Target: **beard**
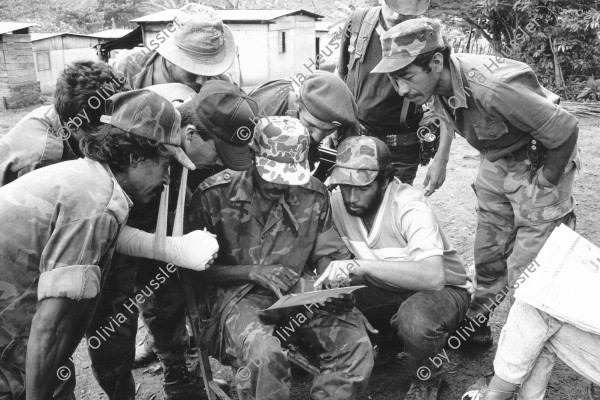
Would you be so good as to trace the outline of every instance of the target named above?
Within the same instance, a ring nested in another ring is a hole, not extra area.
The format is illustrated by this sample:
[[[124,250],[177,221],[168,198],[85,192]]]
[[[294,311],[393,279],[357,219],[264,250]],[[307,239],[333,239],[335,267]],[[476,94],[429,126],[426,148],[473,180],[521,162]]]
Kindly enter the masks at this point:
[[[349,215],[356,217],[364,217],[362,216],[373,214],[377,212],[379,208],[383,198],[385,192],[380,190],[370,199],[370,201],[364,206],[357,207],[351,204],[344,201],[344,205]]]

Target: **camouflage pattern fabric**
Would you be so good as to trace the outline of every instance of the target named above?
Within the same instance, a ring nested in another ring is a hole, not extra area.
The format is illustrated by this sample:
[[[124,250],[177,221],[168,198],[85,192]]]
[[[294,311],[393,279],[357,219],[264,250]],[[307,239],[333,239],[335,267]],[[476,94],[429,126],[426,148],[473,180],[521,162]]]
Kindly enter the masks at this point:
[[[308,160],[308,154],[310,139],[307,131],[298,119],[290,117],[270,117],[261,119],[255,128],[255,134],[257,138],[258,151],[256,157],[256,168],[262,178],[269,182],[278,184],[299,185],[306,184],[310,177],[310,170]]]
[[[369,136],[349,137],[340,144],[336,158],[336,163],[330,179],[330,184],[337,184],[359,186],[364,186],[370,184],[375,178],[384,166],[380,165],[379,159],[384,156],[389,163],[390,157],[390,152],[386,145],[380,140]]]
[[[474,186],[478,201],[477,217],[478,221],[475,242],[475,295],[467,315],[476,320],[479,313],[486,316],[508,295],[509,289],[528,265],[534,259],[554,228],[563,223],[575,229],[575,218],[573,212],[575,201],[572,195],[572,187],[574,176],[579,167],[579,159],[575,158],[568,166],[559,184],[554,187],[542,186],[538,180],[541,168],[532,180],[528,161],[518,161],[502,159],[492,163],[483,157]]]
[[[80,340],[96,306],[98,292],[106,277],[119,229],[126,221],[129,211],[130,201],[105,165],[88,159],[81,159],[62,163],[31,172],[12,183],[0,188],[0,218],[11,229],[0,236],[0,258],[3,267],[0,271],[0,349],[3,361],[22,372],[24,378],[26,350],[33,317],[38,305],[38,295],[43,292],[48,297],[66,297],[78,299],[73,337],[70,352],[74,351]],[[87,292],[87,285],[92,285],[98,290],[87,293],[90,297],[80,298],[78,294]],[[61,284],[54,287],[52,277],[61,275]],[[45,276],[51,279],[39,279]],[[96,279],[100,285],[95,286]]]
[[[378,65],[372,70],[372,73],[390,73],[401,69],[409,65],[419,54],[423,54],[444,46],[444,43],[441,32],[441,25],[439,21],[427,18],[418,18],[405,21],[393,27],[384,33],[380,38],[382,47],[382,59]]]
[[[287,350],[281,346],[289,340],[286,327],[294,331],[294,336],[302,338],[304,343],[312,346],[318,355],[321,374],[314,378],[310,394],[310,399],[354,399],[358,388],[364,385],[369,377],[373,366],[372,346],[364,327],[363,316],[358,310],[338,316],[322,311],[318,311],[315,305],[262,312],[277,300],[275,296],[261,289],[248,294],[234,306],[227,316],[224,328],[224,346],[228,361],[236,370],[234,379],[239,399],[281,400],[289,398],[291,378],[290,365],[287,356]],[[275,334],[275,329],[281,325],[285,326]]]
[[[323,257],[345,258],[348,252],[342,243],[332,224],[327,190],[321,182],[312,177],[306,185],[289,187],[289,191],[273,208],[265,221],[255,197],[251,170],[242,173],[227,170],[213,176],[202,183],[194,194],[191,205],[192,229],[206,228],[217,235],[220,248],[217,265],[260,265],[283,264],[300,275],[306,264],[312,265]],[[272,304],[275,300],[273,295],[258,288],[253,289],[253,284],[210,288],[207,307],[212,310],[207,326],[220,327],[213,342],[205,343],[214,356],[240,367],[252,360],[253,352],[265,347],[267,342],[262,342],[261,335],[273,331],[273,322],[260,321],[256,309],[263,308],[263,303],[252,302],[256,294],[264,295],[264,303]],[[331,351],[349,347],[357,350],[351,362],[340,355],[334,356],[341,369],[350,368],[351,374],[333,373],[327,363],[322,364],[323,373],[315,382],[312,393],[314,398],[351,398],[358,384],[368,378],[372,364],[372,354],[365,327],[357,323],[323,322],[322,333],[313,332],[312,341]],[[283,399],[289,391],[289,365],[282,351],[270,347],[274,358],[259,368],[261,375],[250,374],[248,382],[237,381],[241,398]],[[249,326],[256,327],[256,347],[241,344],[241,336],[249,334],[242,331]],[[343,336],[336,336],[336,323],[345,326]],[[252,313],[243,311],[247,304],[252,309]],[[339,388],[340,394],[335,396],[333,387]],[[325,344],[327,334],[332,342]],[[262,375],[267,377],[264,385]],[[241,314],[243,319],[235,318]]]
[[[77,157],[63,135],[69,131],[61,131],[61,124],[54,105],[40,107],[32,111],[24,117],[5,135],[0,140],[0,186],[3,186],[36,169],[62,161],[76,159]]]

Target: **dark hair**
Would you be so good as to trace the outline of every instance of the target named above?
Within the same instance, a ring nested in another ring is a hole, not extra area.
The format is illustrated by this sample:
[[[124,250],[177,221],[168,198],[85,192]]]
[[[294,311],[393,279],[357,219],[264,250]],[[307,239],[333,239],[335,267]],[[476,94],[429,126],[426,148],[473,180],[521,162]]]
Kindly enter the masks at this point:
[[[100,118],[105,112],[105,105],[106,99],[114,94],[130,90],[123,75],[119,74],[106,63],[98,61],[77,61],[67,66],[58,76],[54,98],[54,104],[62,123],[66,124],[84,110],[90,121],[80,117],[81,123],[77,128],[86,131],[90,131],[101,126]]]
[[[80,143],[81,150],[86,157],[99,162],[108,164],[113,172],[124,172],[131,164],[132,155],[134,159],[158,159],[158,156],[171,157],[171,153],[169,153],[165,146],[155,141],[139,136],[132,134],[114,126],[106,124],[101,128],[84,136]]]
[[[181,125],[182,127],[189,124],[194,125],[196,129],[196,131],[204,141],[206,141],[213,138],[207,133],[206,129],[199,119],[194,109],[191,100],[182,104],[178,108],[178,110],[181,115]]]
[[[376,178],[380,187],[382,185],[385,183],[389,183],[394,179],[395,175],[395,169],[391,163],[390,163],[382,170],[380,170]]]
[[[424,53],[418,55],[415,59],[410,65],[415,65],[420,67],[426,72],[432,71],[429,65],[433,57],[437,53],[441,53],[443,56],[443,63],[444,67],[449,67],[449,63],[451,52],[451,48],[448,46],[444,46],[435,49],[431,51]]]

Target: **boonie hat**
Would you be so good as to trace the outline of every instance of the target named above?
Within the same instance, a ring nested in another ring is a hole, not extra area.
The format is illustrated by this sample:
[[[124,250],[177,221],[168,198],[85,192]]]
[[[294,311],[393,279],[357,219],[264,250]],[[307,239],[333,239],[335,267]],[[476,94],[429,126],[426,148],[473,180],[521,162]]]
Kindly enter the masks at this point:
[[[202,85],[199,93],[190,101],[195,113],[206,131],[212,135],[219,157],[225,166],[234,170],[248,170],[252,164],[252,157],[248,145],[252,139],[255,117],[259,110],[258,104],[241,89],[237,86],[229,82],[218,80],[211,80]]]
[[[299,90],[300,98],[306,107],[306,111],[318,121],[311,121],[315,126],[320,126],[319,122],[324,122],[330,124],[330,127],[321,126],[324,129],[332,129],[341,125],[350,126],[356,123],[357,106],[353,96],[347,85],[336,75],[332,73],[324,71],[317,71],[307,76]]]
[[[364,186],[368,185],[377,177],[378,173],[386,168],[391,163],[391,154],[387,145],[382,141],[376,138],[368,136],[353,136],[344,140],[338,147],[335,166],[329,179],[331,184],[359,186]]]
[[[386,5],[392,9],[400,14],[405,15],[421,15],[426,12],[429,6],[430,0],[385,0]]]
[[[304,185],[310,180],[310,172],[308,160],[309,134],[297,118],[287,117],[273,117],[263,118],[256,124],[255,131],[257,138],[257,153],[255,159],[257,171],[262,178],[270,183],[293,185]]]
[[[172,32],[165,32],[166,39],[156,49],[159,54],[172,63],[193,74],[203,76],[214,76],[222,74],[230,68],[234,61],[236,53],[235,41],[232,32],[222,21],[213,8],[202,5],[191,3],[180,8],[175,15],[174,22],[176,29]]]
[[[142,89],[115,94],[106,101],[106,114],[100,117],[101,122],[114,126],[132,134],[155,141],[164,145],[183,166],[191,170],[196,168],[183,150],[179,132],[181,120],[180,115],[170,101],[156,93],[149,90]]]
[[[441,47],[445,46],[441,32],[441,25],[439,21],[427,18],[419,18],[405,21],[393,27],[387,31],[381,36],[382,52],[382,59],[379,63],[370,73],[390,73],[401,69],[407,66],[413,62],[419,54],[423,54]]]

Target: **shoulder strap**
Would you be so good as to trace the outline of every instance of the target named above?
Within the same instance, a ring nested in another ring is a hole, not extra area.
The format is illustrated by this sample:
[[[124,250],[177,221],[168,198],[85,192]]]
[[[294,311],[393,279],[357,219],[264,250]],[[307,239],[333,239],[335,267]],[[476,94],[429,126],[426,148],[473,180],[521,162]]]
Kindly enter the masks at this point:
[[[407,126],[406,122],[407,120],[407,116],[410,104],[410,102],[406,97],[402,97],[402,105],[400,117],[400,126]]]
[[[367,14],[369,10],[368,8],[359,8],[354,11],[351,17],[350,24],[348,28],[350,31],[350,38],[348,50],[351,54],[354,54],[359,34],[361,30],[363,20]]]
[[[299,118],[299,107],[297,99],[297,96],[294,90],[290,90],[288,94],[288,108],[286,112],[286,116],[292,117],[295,118]]]
[[[381,6],[369,8],[364,14],[364,17],[358,34],[358,38],[355,44],[355,59],[360,59],[361,64],[364,60],[367,47],[373,32],[378,23]]]

